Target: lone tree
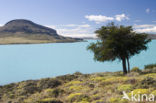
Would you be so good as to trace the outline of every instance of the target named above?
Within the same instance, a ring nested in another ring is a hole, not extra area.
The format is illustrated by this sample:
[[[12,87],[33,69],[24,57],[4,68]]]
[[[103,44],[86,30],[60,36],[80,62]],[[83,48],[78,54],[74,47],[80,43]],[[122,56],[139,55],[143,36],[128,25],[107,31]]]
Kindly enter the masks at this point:
[[[88,47],[87,49],[92,51],[94,54],[94,60],[102,62],[107,61],[113,61],[117,59],[122,61],[123,71],[124,74],[127,74],[129,71],[130,73],[130,67],[129,58],[135,55],[135,54],[139,54],[142,50],[146,50],[147,48],[147,43],[151,41],[147,36],[146,34],[142,33],[135,33],[132,28],[131,26],[124,26],[120,25],[120,26],[113,24],[115,23],[111,23],[106,26],[103,26],[97,30],[95,32],[100,40],[99,40],[95,43],[91,43]],[[128,71],[127,68],[127,64],[128,66]]]

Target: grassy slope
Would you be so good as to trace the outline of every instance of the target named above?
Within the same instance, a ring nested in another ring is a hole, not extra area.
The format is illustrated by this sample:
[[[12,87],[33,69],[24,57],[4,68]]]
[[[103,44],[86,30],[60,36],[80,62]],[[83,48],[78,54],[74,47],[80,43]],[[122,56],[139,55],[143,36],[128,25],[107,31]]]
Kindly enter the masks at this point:
[[[58,39],[51,37],[53,36],[43,35],[39,35],[41,34],[35,35],[27,35],[15,34],[17,35],[5,36],[0,36],[0,45],[7,44],[34,44],[45,43],[49,43],[64,42],[77,42],[81,40],[78,40],[70,38],[62,38]]]
[[[126,100],[122,100],[122,91],[126,91],[128,93],[132,90],[136,92],[140,91],[142,93],[148,93],[146,94],[152,93],[156,95],[156,69],[152,68],[154,69],[149,69],[143,70],[141,74],[140,71],[136,72],[133,72],[125,76],[122,75],[122,72],[107,73],[103,73],[85,74],[77,73],[70,75],[59,76],[55,78],[47,78],[39,80],[33,80],[25,81],[17,83],[14,83],[3,86],[0,87],[0,103],[132,103],[134,102],[129,102]]]

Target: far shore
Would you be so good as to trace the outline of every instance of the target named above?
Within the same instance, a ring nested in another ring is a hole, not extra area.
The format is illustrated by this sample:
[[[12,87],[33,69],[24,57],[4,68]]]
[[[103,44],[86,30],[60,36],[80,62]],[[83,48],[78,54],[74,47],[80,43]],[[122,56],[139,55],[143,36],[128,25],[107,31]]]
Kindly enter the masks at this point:
[[[22,37],[1,37],[0,40],[0,45],[9,45],[24,44],[41,44],[56,43],[67,43],[82,42],[86,42],[86,40],[98,40],[98,38],[89,38],[91,37],[87,38],[78,38],[83,40],[76,40],[78,41],[74,40],[39,40],[35,39],[37,40],[33,39],[30,39]],[[149,38],[153,40],[156,40],[156,35],[154,34],[149,34]]]
[[[21,37],[3,37],[5,38],[0,38],[0,45],[9,45],[24,44],[41,44],[56,43],[68,43],[81,42],[86,40],[76,40],[78,41],[74,40],[39,40],[29,39]]]

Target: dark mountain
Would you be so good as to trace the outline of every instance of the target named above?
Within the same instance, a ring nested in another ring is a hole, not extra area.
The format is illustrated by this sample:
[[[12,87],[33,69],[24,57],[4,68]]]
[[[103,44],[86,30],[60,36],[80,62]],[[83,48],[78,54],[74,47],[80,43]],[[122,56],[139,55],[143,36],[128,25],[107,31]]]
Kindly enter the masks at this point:
[[[58,36],[56,32],[56,30],[43,26],[33,23],[32,21],[19,19],[20,20],[13,20],[7,23],[2,27],[0,28],[0,32],[3,33],[11,33],[22,32],[30,34],[32,33],[35,34],[46,34],[54,36]]]
[[[21,19],[17,19],[15,20],[9,21],[9,22],[4,25],[5,26],[0,27],[0,44],[4,44],[21,43],[40,43],[57,42],[73,42],[81,39],[76,39],[72,38],[64,37],[57,34],[56,30],[40,25],[28,20]]]

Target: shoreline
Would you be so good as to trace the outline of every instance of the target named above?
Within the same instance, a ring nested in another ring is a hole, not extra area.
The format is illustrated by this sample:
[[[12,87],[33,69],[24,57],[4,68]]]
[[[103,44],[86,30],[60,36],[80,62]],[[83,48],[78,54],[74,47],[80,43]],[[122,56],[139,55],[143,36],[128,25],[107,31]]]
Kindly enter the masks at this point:
[[[126,91],[126,93],[128,93],[132,91],[138,91],[142,92],[147,91],[147,93],[155,93],[156,89],[155,88],[155,82],[149,82],[149,80],[152,81],[156,80],[156,72],[154,68],[152,69],[148,69],[151,71],[147,71],[147,69],[141,70],[141,72],[137,71],[134,71],[126,75],[123,75],[122,71],[114,72],[103,72],[87,74],[83,74],[79,72],[74,72],[76,73],[70,74],[62,75],[54,77],[44,78],[33,80],[27,80],[19,82],[6,84],[7,85],[0,86],[0,102],[3,103],[10,103],[9,101],[11,101],[11,103],[38,103],[53,103],[54,101],[60,103],[74,103],[72,102],[79,103],[84,103],[83,99],[84,101],[85,99],[85,103],[99,103],[97,102],[104,103],[123,103],[121,97],[122,97],[122,91]],[[111,102],[115,100],[120,102]],[[143,84],[141,83],[144,83],[146,87],[145,88]],[[147,85],[146,86],[147,83],[151,83]],[[129,103],[127,102],[129,101],[125,102],[124,103]],[[109,94],[111,93],[112,95]],[[106,96],[109,95],[111,96]],[[116,95],[115,97],[113,96]],[[104,98],[106,97],[107,99]]]
[[[16,43],[0,43],[0,45],[27,45],[40,44],[47,44],[60,43],[70,43],[83,42],[88,42],[85,40],[79,40],[75,41],[46,41],[34,42],[36,43],[32,42],[25,42],[21,43],[23,42],[19,43],[14,42]]]

